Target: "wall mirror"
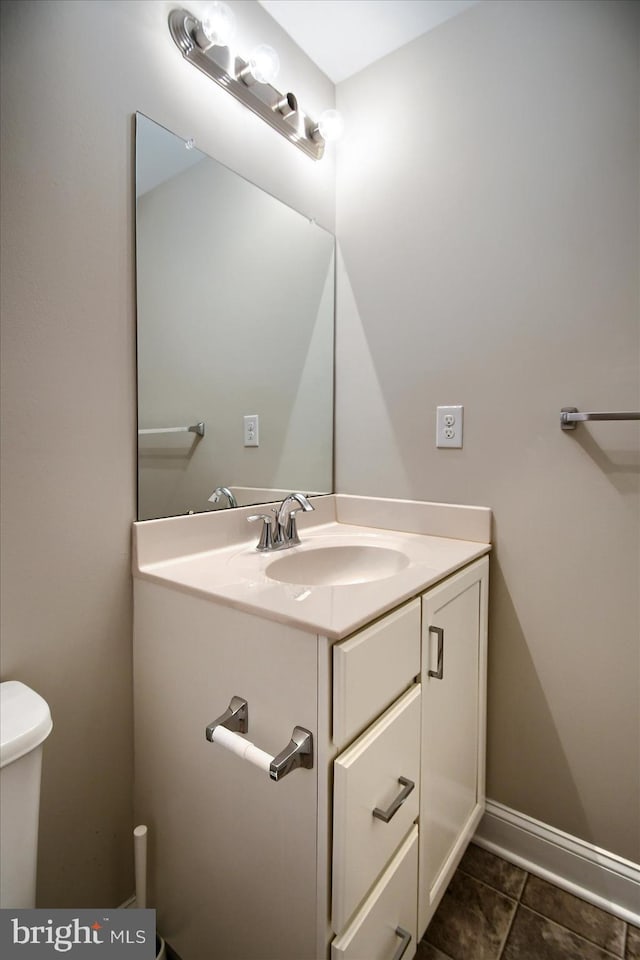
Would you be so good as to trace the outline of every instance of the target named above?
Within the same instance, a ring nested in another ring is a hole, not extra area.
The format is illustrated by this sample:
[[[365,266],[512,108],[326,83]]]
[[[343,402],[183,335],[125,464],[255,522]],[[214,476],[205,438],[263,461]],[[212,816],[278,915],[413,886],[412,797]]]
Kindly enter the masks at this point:
[[[334,239],[326,230],[141,114],[136,114],[136,226],[138,378],[138,520],[156,518],[282,499],[288,492],[331,493],[333,485]],[[220,487],[228,488],[234,499],[219,493],[217,503],[210,499]]]

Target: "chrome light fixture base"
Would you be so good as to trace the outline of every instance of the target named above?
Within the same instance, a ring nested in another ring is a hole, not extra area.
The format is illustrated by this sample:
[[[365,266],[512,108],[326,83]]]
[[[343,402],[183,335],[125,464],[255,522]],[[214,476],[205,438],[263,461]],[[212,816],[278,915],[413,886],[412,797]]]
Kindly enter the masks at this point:
[[[185,59],[194,65],[315,161],[321,159],[324,153],[325,141],[318,133],[316,124],[299,109],[296,97],[291,93],[283,94],[268,83],[253,82],[249,84],[239,77],[247,75],[248,62],[233,54],[229,47],[207,45],[200,21],[184,9],[174,9],[169,16],[169,28],[173,39]]]

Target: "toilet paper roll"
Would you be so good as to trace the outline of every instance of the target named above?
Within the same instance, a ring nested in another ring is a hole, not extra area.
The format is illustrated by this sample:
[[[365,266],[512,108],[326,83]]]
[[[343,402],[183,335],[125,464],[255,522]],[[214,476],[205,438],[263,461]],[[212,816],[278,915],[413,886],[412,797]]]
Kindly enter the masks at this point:
[[[268,773],[273,757],[264,751],[257,747],[250,741],[220,725],[214,729],[212,737],[214,742],[236,754],[245,760]]]

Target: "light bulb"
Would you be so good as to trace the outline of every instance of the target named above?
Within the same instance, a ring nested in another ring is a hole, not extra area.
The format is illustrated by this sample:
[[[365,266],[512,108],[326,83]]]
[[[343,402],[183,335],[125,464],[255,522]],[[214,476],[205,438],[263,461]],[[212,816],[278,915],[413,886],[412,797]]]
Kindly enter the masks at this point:
[[[342,136],[344,129],[344,121],[340,113],[336,110],[332,109],[328,109],[321,114],[318,121],[317,129],[323,139],[327,142],[335,141]]]
[[[235,15],[229,6],[219,0],[214,0],[202,21],[202,31],[211,45],[222,46],[228,46],[235,34],[236,26]]]
[[[265,44],[262,44],[255,48],[250,55],[248,62],[249,71],[254,80],[261,83],[270,83],[277,77],[280,66],[280,62],[277,52],[271,47]]]

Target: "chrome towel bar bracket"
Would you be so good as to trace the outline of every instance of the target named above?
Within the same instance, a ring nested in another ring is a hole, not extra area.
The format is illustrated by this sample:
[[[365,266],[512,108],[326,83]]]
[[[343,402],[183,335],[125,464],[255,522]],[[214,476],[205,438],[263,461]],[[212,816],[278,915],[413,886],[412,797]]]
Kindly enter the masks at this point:
[[[312,769],[314,761],[313,736],[310,731],[299,726],[294,726],[290,741],[284,749],[274,757],[270,755],[239,735],[248,731],[248,703],[244,698],[233,696],[226,711],[205,727],[206,741],[217,743],[268,773],[272,780],[278,781],[296,768]]]
[[[640,420],[640,412],[579,412],[576,407],[565,407],[561,409],[560,418],[560,422],[562,430],[575,430],[578,422],[593,421]]]

